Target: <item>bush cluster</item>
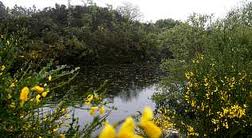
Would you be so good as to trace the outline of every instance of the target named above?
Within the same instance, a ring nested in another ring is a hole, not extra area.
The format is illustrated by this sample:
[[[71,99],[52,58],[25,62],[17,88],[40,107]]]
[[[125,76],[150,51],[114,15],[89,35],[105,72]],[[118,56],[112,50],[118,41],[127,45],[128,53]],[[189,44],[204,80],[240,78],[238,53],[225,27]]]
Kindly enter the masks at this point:
[[[225,137],[246,136],[251,135],[252,116],[251,115],[252,68],[252,60],[251,56],[252,52],[252,40],[251,11],[252,3],[247,3],[242,8],[231,11],[225,19],[216,21],[209,24],[211,17],[194,15],[186,24],[178,26],[164,34],[168,37],[166,43],[169,44],[176,57],[175,59],[164,61],[162,67],[168,72],[169,76],[163,79],[161,83],[162,89],[152,98],[154,98],[161,113],[168,117],[178,131],[188,136],[211,137]],[[179,31],[183,28],[183,33],[182,39]]]

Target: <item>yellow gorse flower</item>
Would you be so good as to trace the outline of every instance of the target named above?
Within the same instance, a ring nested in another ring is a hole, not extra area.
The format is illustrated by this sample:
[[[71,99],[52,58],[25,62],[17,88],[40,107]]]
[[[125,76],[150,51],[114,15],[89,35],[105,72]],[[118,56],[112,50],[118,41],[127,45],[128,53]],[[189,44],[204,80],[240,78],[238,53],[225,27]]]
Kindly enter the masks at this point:
[[[188,131],[189,133],[193,133],[194,132],[194,128],[190,126],[188,126]]]
[[[38,85],[37,85],[32,88],[30,89],[33,91],[35,91],[40,94],[40,93],[44,92],[44,88]]]
[[[1,67],[1,71],[4,71],[5,70],[5,66],[3,64]]]
[[[140,136],[135,134],[134,130],[135,126],[134,121],[132,117],[128,117],[124,122],[119,130],[118,134],[117,135],[115,130],[110,124],[106,123],[104,128],[101,133],[100,132],[99,138],[143,138]]]
[[[196,101],[193,99],[191,102],[191,106],[194,107],[196,106]]]
[[[109,123],[105,123],[105,125],[99,136],[99,138],[115,138],[116,136],[116,132],[114,128],[113,129],[113,125],[112,127]]]
[[[143,114],[140,120],[140,125],[144,130],[148,137],[153,138],[158,138],[160,137],[162,133],[160,128],[156,126],[152,120],[153,118],[153,113],[151,108],[147,107],[145,107],[144,110]]]
[[[12,84],[8,87],[12,88],[15,87],[15,83],[11,83]]]
[[[195,133],[195,131],[193,127],[191,126],[187,126],[188,135],[191,136],[198,136],[198,133]]]
[[[24,87],[21,91],[19,100],[20,99],[21,100],[20,105],[22,108],[25,101],[26,102],[28,99],[29,92],[29,88],[27,87]]]
[[[28,100],[29,88],[28,87],[24,87],[21,91],[20,96],[20,100],[24,102]]]
[[[47,91],[42,92],[41,96],[42,94],[42,97],[46,97],[49,91],[50,90],[45,90]]]
[[[134,121],[132,117],[128,117],[122,125],[118,133],[118,136],[116,137],[121,138],[138,138],[138,137],[140,138],[140,136],[136,135],[134,132],[134,130],[135,126]]]
[[[49,92],[44,92],[40,95],[42,95],[42,97],[46,97],[48,93]]]
[[[36,97],[36,101],[38,104],[41,100],[40,101],[41,95],[38,94]]]
[[[135,130],[135,126],[134,121],[132,117],[127,117],[121,127],[116,135],[116,132],[113,126],[112,127],[109,123],[105,123],[105,125],[99,136],[99,138],[143,138],[143,137],[136,134],[135,133],[134,128]],[[153,121],[152,122],[153,117],[153,113],[151,109],[152,108],[146,107],[140,120],[140,125],[144,130],[148,137],[153,138],[159,138],[161,135],[161,129],[155,125]]]
[[[90,115],[94,115],[97,110],[99,110],[99,108],[97,107],[91,107],[89,113]]]
[[[185,76],[187,80],[188,78],[188,80],[195,74],[192,72],[185,72]]]
[[[95,106],[94,107],[90,107],[89,114],[93,116],[93,114],[94,116],[96,112],[99,111],[100,115],[103,115],[105,113],[105,109],[104,106],[99,107]]]
[[[147,107],[145,107],[141,118],[141,121],[148,121],[153,119],[153,113],[151,108]]]
[[[86,101],[85,99],[85,104],[88,105],[90,105],[92,101],[94,98],[94,96],[90,94],[89,96],[88,94]]]
[[[158,117],[154,119],[155,124],[157,124],[161,129],[162,130],[166,131],[167,130],[172,130],[174,128],[174,124],[172,123],[170,118],[165,115],[165,111],[167,110],[163,109],[162,108],[162,112],[161,110]]]
[[[50,74],[48,77],[48,81],[51,81],[52,80],[52,76]]]
[[[100,107],[99,111],[102,116],[105,112],[105,109],[103,105],[102,107]]]
[[[11,105],[10,103],[9,107],[14,108],[16,107],[15,102],[11,102]]]

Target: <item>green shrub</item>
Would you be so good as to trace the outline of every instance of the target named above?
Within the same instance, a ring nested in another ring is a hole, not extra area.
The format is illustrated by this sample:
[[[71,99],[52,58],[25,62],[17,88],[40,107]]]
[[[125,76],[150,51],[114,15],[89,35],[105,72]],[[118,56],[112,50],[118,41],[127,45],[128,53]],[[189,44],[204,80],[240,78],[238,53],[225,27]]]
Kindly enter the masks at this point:
[[[252,116],[251,111],[252,73],[252,60],[251,56],[252,50],[252,30],[251,25],[242,21],[249,20],[251,16],[251,9],[252,3],[249,3],[241,9],[233,11],[225,20],[219,21],[216,22],[207,27],[201,28],[205,35],[204,37],[200,36],[192,38],[195,41],[183,40],[177,43],[187,47],[185,52],[192,51],[191,46],[195,45],[204,51],[193,52],[193,55],[188,55],[185,61],[184,56],[171,60],[165,61],[162,66],[171,76],[164,78],[161,84],[162,88],[153,98],[154,98],[161,113],[166,115],[178,130],[183,134],[190,136],[225,137],[246,136],[251,135]],[[185,41],[190,41],[190,45],[184,45]],[[176,51],[172,51],[176,55]],[[193,26],[194,27],[201,27],[199,26]],[[200,44],[197,42],[203,42]],[[177,65],[172,67],[171,65]],[[187,35],[191,34],[183,34]]]
[[[68,108],[71,104],[69,99],[75,94],[74,87],[68,87],[69,82],[78,74],[78,67],[72,70],[65,66],[53,66],[51,63],[44,67],[38,67],[38,63],[35,67],[33,61],[24,63],[22,66],[15,66],[14,64],[20,56],[18,53],[19,48],[18,45],[19,40],[12,36],[3,36],[2,34],[0,42],[0,97],[0,132],[2,136],[11,137],[54,137],[58,136],[65,137],[63,136],[80,137],[90,137],[93,132],[102,125],[100,124],[104,121],[108,114],[102,115],[96,115],[90,124],[86,123],[82,129],[78,124],[78,118],[70,115],[72,111]],[[101,114],[105,113],[103,105],[105,104],[101,98],[98,100],[94,101],[95,100],[90,101],[91,105],[86,110],[92,109],[92,106],[99,106],[102,110]],[[55,102],[55,98],[60,90],[64,95]],[[83,95],[84,100],[80,101],[80,105],[83,105],[84,101],[89,100]]]

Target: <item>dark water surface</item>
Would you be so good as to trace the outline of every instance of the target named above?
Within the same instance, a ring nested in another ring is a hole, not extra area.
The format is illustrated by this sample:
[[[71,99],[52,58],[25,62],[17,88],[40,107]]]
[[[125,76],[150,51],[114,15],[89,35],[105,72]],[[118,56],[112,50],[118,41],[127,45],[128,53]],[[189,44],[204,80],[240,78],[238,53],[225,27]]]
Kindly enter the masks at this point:
[[[98,88],[105,81],[107,81],[106,90],[107,88],[106,94],[111,103],[109,106],[113,106],[117,108],[117,110],[112,110],[110,116],[109,114],[108,120],[110,123],[114,123],[120,121],[128,116],[137,114],[137,111],[142,111],[145,106],[149,106],[153,108],[156,106],[150,98],[155,91],[157,82],[159,81],[160,75],[160,70],[158,69],[158,65],[144,65],[140,66],[132,65],[121,65],[119,66],[114,66],[92,67],[82,67],[80,73],[77,78],[80,88],[78,89],[81,91],[85,91],[90,88],[94,90]],[[78,108],[74,108],[75,117],[79,117],[79,122],[83,123],[84,122],[88,122],[92,121],[93,117],[85,110]]]

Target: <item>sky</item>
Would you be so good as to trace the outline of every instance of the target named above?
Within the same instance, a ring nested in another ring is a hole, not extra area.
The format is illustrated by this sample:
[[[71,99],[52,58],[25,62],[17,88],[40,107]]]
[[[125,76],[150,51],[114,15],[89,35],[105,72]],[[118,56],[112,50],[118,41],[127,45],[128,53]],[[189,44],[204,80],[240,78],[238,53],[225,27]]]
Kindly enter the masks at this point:
[[[142,19],[144,21],[155,21],[159,19],[172,18],[178,20],[186,20],[188,16],[192,14],[193,12],[197,13],[206,14],[214,14],[215,17],[220,18],[225,16],[227,12],[236,7],[240,6],[245,2],[252,1],[252,0],[93,0],[97,5],[104,6],[107,4],[111,5],[115,8],[122,5],[126,2],[132,3],[134,5],[138,7],[143,16]],[[53,7],[55,3],[67,5],[67,0],[1,0],[5,6],[12,7],[16,4],[20,6],[28,7],[32,7],[34,4],[38,8],[42,8],[50,6]],[[71,5],[83,5],[86,0],[71,0]]]

